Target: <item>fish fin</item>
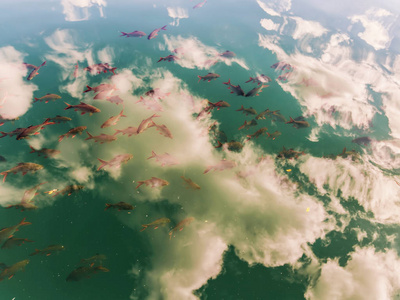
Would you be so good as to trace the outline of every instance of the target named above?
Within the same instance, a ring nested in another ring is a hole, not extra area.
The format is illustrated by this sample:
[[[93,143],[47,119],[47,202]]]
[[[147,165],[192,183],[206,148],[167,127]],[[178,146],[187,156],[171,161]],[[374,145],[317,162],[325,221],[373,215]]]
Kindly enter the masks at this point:
[[[27,225],[31,225],[31,223],[29,222],[25,222],[25,219],[27,218],[23,218],[19,224],[20,226]]]
[[[2,136],[0,136],[0,138],[2,138],[8,135],[7,134],[7,133],[0,131],[0,134],[1,132]]]
[[[88,135],[88,138],[84,139],[86,140],[93,139],[93,136],[87,131],[86,131]]]
[[[167,30],[166,27],[168,25],[166,25],[162,27],[161,30]]]
[[[145,231],[143,230],[147,229],[148,225],[142,225],[143,228],[140,230],[140,232]]]
[[[146,159],[150,159],[155,157],[158,155],[153,151],[152,150],[152,155]]]
[[[63,109],[66,110],[72,107],[72,105],[71,105],[66,102],[64,102],[67,106],[67,107]]]
[[[295,123],[294,119],[293,118],[289,116],[290,120],[290,121],[284,123],[286,124]]]
[[[163,60],[163,57],[159,57],[161,58],[157,61],[157,63]]]
[[[87,112],[82,111],[84,112],[81,112],[81,115],[83,115]]]
[[[45,65],[46,63],[46,61],[45,61],[38,67],[41,67]]]
[[[228,82],[223,82],[223,84],[228,85],[230,85],[230,80],[229,78]],[[230,88],[229,86],[228,89]]]
[[[88,85],[86,85],[86,89],[87,88],[83,93],[85,93],[93,90],[92,87],[91,87]]]
[[[38,101],[39,101],[39,99],[35,97],[34,99],[35,99],[34,103]]]
[[[103,168],[107,165],[108,165],[108,162],[101,159],[97,158],[101,163],[102,164],[98,167],[97,171]]]
[[[138,181],[138,186],[137,184],[136,189],[138,188],[146,182],[143,181]]]
[[[220,148],[224,145],[219,141],[217,139],[217,146],[214,147],[216,148]]]
[[[241,105],[240,109],[236,110],[237,111],[243,111],[244,109],[243,105]]]
[[[121,32],[122,35],[119,36],[127,36],[128,38],[128,34],[125,32]]]
[[[202,78],[202,76],[198,75],[197,75],[199,79],[198,82],[200,82]]]
[[[58,142],[60,142],[64,139],[65,135],[60,135],[62,136],[59,136]]]

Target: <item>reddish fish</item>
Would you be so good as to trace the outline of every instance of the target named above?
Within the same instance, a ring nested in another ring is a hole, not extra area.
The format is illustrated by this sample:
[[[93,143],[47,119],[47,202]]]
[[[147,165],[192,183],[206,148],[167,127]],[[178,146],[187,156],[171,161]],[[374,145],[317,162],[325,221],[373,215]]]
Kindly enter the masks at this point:
[[[226,169],[230,169],[236,167],[237,165],[235,161],[223,160],[221,160],[218,164],[210,166],[209,165],[203,173],[204,174],[205,174],[213,170],[216,171],[222,171]]]
[[[2,249],[8,249],[12,248],[16,246],[20,246],[26,242],[35,242],[31,240],[24,238],[26,239],[20,238],[16,238],[12,237],[5,242],[4,243],[1,248]]]
[[[1,132],[2,136],[0,136],[0,138],[6,137],[7,136],[12,137],[16,135],[18,135],[26,129],[27,128],[16,128],[16,129],[10,132],[4,132],[0,131],[0,134]]]
[[[33,98],[35,99],[34,103],[40,101],[40,102],[45,101],[43,102],[48,103],[50,101],[54,101],[58,99],[62,99],[60,98],[62,97],[56,94],[52,94],[48,93],[46,95],[39,98]]]
[[[16,138],[18,140],[29,138],[29,136],[34,135],[38,135],[43,128],[47,125],[55,124],[54,122],[50,122],[50,120],[48,117],[42,124],[36,125],[32,125],[26,128],[21,132],[20,132]]]
[[[117,140],[117,138],[114,133],[114,135],[101,134],[97,136],[93,136],[87,131],[88,136],[89,137],[84,140],[88,140],[92,139],[96,142],[100,142],[98,143],[102,144],[106,142],[111,142]]]
[[[80,126],[73,128],[68,131],[68,132],[64,134],[59,136],[59,140],[57,141],[61,142],[65,137],[70,137],[70,135],[73,139],[77,134],[82,134],[83,131],[87,129],[87,126]]]
[[[19,172],[21,172],[23,176],[29,172],[29,171],[34,172],[35,172],[44,168],[43,166],[35,163],[27,163],[21,162],[16,166],[12,168],[11,169],[0,173],[0,175],[4,175],[3,182],[5,182],[7,175],[11,173],[15,174]]]
[[[91,86],[87,85],[86,86],[87,89],[83,92],[86,93],[90,91],[93,91],[94,93],[98,93],[106,91],[112,91],[116,90],[116,89],[115,85],[111,84],[106,84],[104,83],[94,87],[89,87]]]
[[[118,68],[114,67],[115,68],[110,67],[108,63],[99,63],[85,68],[82,70],[90,72],[92,74],[99,74],[103,72],[103,73],[112,72],[115,76],[115,70]]]
[[[18,262],[9,267],[4,268],[4,269],[0,274],[0,281],[1,281],[6,278],[11,279],[18,271],[22,271],[25,270],[25,266],[30,262],[28,261],[30,260],[26,259],[25,260]]]
[[[253,78],[254,77],[250,77],[248,81],[244,82],[246,83],[250,82],[257,83],[259,85],[265,83],[271,82],[272,80],[269,76],[262,74],[261,75]]]
[[[263,85],[256,87],[251,90],[247,93],[246,93],[245,97],[259,96],[259,94],[262,90],[264,88],[269,86],[267,85]]]
[[[155,38],[158,34],[158,32],[162,30],[166,30],[166,26],[168,25],[166,25],[162,27],[154,30],[149,34],[147,38],[148,38],[148,40]]]
[[[89,113],[89,115],[92,115],[94,113],[99,113],[100,111],[101,110],[91,105],[81,102],[77,105],[71,105],[65,102],[64,103],[68,106],[63,110],[73,109],[76,111],[81,111],[81,115],[84,115],[85,113]]]
[[[157,187],[162,187],[170,184],[169,183],[169,182],[165,180],[159,178],[153,177],[150,179],[149,179],[142,181],[138,181],[138,186],[137,184],[136,189],[140,187],[140,186],[144,184],[147,186],[151,186],[152,188]]]
[[[38,149],[39,150],[32,148],[34,147],[30,146],[31,149],[30,153],[37,153],[39,157],[42,153],[44,156],[44,158],[53,157],[61,153],[61,151],[54,149],[50,149],[46,148]]]
[[[175,61],[179,59],[177,56],[173,55],[169,55],[165,57],[160,57],[160,59],[156,62],[166,61],[171,62]]]
[[[134,31],[129,33],[123,32],[121,32],[122,35],[120,36],[124,36],[128,38],[129,37],[142,37],[147,35],[144,32],[140,31]]]
[[[120,118],[122,117],[126,117],[127,116],[123,114],[123,110],[121,110],[120,114],[116,116],[112,116],[101,125],[101,128],[103,128],[111,126],[116,125]]]
[[[162,155],[158,155],[153,151],[152,150],[152,155],[146,159],[150,159],[154,158],[156,161],[156,162],[160,163],[162,167],[165,166],[170,166],[179,164],[179,161],[173,156],[167,153],[161,154]]]
[[[137,130],[137,134],[139,134],[143,132],[147,129],[151,127],[156,126],[157,125],[153,122],[152,118],[159,117],[161,116],[154,114],[153,115],[146,119],[142,120],[142,121],[139,125]]]
[[[124,134],[122,135],[128,134],[128,138],[129,137],[133,135],[137,135],[138,134],[137,132],[138,128],[136,127],[127,127],[126,129],[120,130],[117,129],[114,135],[116,135],[120,133]]]
[[[197,4],[192,8],[194,9],[201,8],[207,1],[208,0],[205,0]]]
[[[28,80],[32,80],[35,76],[39,74],[39,72],[38,72],[40,68],[46,64],[46,61],[45,61],[39,66],[37,66],[29,64],[24,63],[24,65],[28,68],[33,69],[29,75],[27,79]]]
[[[153,227],[155,229],[160,228],[158,227],[163,226],[169,223],[170,221],[170,219],[168,218],[160,218],[150,223],[146,224],[142,224],[142,228],[143,227],[140,231],[142,232],[143,231],[149,227]]]
[[[41,186],[48,182],[44,182],[37,185],[32,188],[25,191],[24,194],[20,203],[15,205],[11,205],[5,208],[12,208],[21,209],[21,211],[28,210],[34,210],[38,208],[32,201],[35,196],[38,195],[38,191]]]
[[[158,125],[153,122],[155,125],[157,132],[158,130],[160,134],[166,137],[173,139],[172,133],[170,131],[167,127],[166,125],[162,124],[163,125]]]
[[[133,156],[132,154],[121,154],[116,156],[109,161],[102,160],[98,158],[98,159],[101,163],[97,170],[99,170],[105,167],[111,167],[120,168],[122,163],[127,163],[131,158],[132,160]]]
[[[177,224],[174,228],[170,230],[169,234],[170,238],[171,239],[174,232],[178,231],[182,231],[184,227],[188,225],[192,222],[194,221],[194,217],[189,217],[182,220],[182,221]]]
[[[15,232],[19,230],[19,227],[26,225],[31,225],[31,223],[29,222],[25,222],[25,219],[27,218],[23,218],[21,222],[16,225],[9,227],[4,228],[0,230],[0,244],[7,240],[8,239],[13,237]]]
[[[233,94],[233,93],[240,96],[244,96],[244,92],[240,86],[241,85],[236,85],[236,86],[231,84],[229,78],[228,82],[226,82],[222,83],[228,85],[228,89],[232,90],[231,91],[231,94]]]
[[[209,83],[212,79],[216,79],[220,77],[220,75],[215,73],[208,73],[207,75],[203,76],[198,75],[199,81],[197,82],[200,82],[200,80],[204,80],[203,81],[207,80]]]

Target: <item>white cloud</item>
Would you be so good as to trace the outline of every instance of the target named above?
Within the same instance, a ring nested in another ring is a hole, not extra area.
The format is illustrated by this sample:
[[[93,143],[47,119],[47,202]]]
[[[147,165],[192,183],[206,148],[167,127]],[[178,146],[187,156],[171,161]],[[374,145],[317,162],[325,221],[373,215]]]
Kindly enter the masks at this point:
[[[291,8],[291,0],[286,0],[280,1],[278,0],[268,1],[268,3],[263,2],[259,0],[257,0],[257,2],[262,9],[268,14],[272,16],[280,16],[282,12],[286,12],[290,10]]]
[[[395,251],[391,250],[384,252],[375,252],[374,247],[362,248],[357,247],[345,267],[341,267],[337,260],[330,260],[321,266],[321,274],[314,286],[308,288],[304,298],[311,300],[315,299],[322,300],[326,299],[357,300],[376,300],[374,299],[388,300],[392,299],[399,292],[400,286],[400,275],[398,271],[400,267],[400,261]]]
[[[291,17],[291,19],[295,20],[296,24],[296,29],[295,29],[293,34],[292,35],[293,39],[298,39],[296,40],[302,39],[306,36],[319,37],[326,33],[327,29],[322,26],[319,22],[306,20],[299,17]]]
[[[81,21],[88,20],[90,16],[89,8],[93,6],[98,6],[100,16],[104,18],[103,6],[104,8],[107,4],[105,0],[60,0],[63,7],[63,12],[65,16],[65,20],[73,22],[76,21]]]
[[[267,30],[275,30],[275,31],[279,29],[279,24],[274,23],[272,20],[268,19],[261,19],[260,23],[262,27],[263,27]]]
[[[0,117],[7,119],[12,119],[24,115],[28,110],[30,108],[33,97],[33,93],[38,87],[30,82],[27,82],[25,78],[32,70],[28,69],[23,66],[23,60],[24,54],[18,51],[13,46],[7,46],[0,48],[0,100],[1,98],[0,107]],[[43,62],[35,61],[36,65],[40,65]],[[26,62],[31,64],[34,62],[30,61]],[[45,66],[41,69],[44,70]]]
[[[168,15],[175,20],[170,24],[174,26],[179,26],[179,23],[180,19],[188,18],[189,17],[187,9],[186,9],[179,7],[167,7]]]

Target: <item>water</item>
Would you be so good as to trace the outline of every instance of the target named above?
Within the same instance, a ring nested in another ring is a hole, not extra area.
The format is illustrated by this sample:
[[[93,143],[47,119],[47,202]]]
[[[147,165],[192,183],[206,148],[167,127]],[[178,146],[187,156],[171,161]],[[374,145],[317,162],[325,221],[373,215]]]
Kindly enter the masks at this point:
[[[24,212],[13,208],[1,210],[0,227],[14,226],[24,218],[32,225],[21,227],[14,237],[34,240],[19,247],[0,250],[0,261],[9,266],[25,259],[30,260],[24,272],[17,272],[13,278],[2,280],[1,299],[351,299],[397,299],[400,290],[399,265],[399,174],[398,77],[398,11],[392,2],[339,3],[329,7],[313,1],[207,1],[201,8],[192,9],[198,2],[182,1],[43,1],[8,1],[1,4],[0,85],[0,115],[20,120],[5,123],[0,129],[4,132],[41,123],[47,118],[61,115],[71,117],[71,122],[46,126],[39,134],[23,140],[7,137],[0,139],[1,173],[23,162],[35,162],[45,167],[34,174],[9,174],[0,188],[0,203],[2,207],[18,204],[26,190],[45,181],[33,200],[38,209]],[[111,134],[131,126],[135,127],[155,113],[153,121],[168,128],[174,138],[165,137],[154,126],[133,137],[118,134],[115,142],[100,144],[87,139],[87,133],[58,142],[59,136],[74,127],[85,126],[91,135]],[[236,111],[241,106],[254,108],[259,113],[266,109],[277,110],[287,119],[303,116],[311,126],[299,129],[268,117],[253,128],[238,130],[243,123],[255,117]],[[98,253],[108,258],[94,267],[106,267],[110,272],[98,272],[77,282],[67,282],[66,277],[85,259]],[[238,83],[246,93],[258,85],[244,82],[262,73],[274,79],[255,97],[235,96],[222,82]],[[102,99],[95,101],[93,92],[83,93],[87,85],[94,87],[102,83],[112,84],[123,103],[118,105]],[[118,154],[132,153],[133,158],[119,167],[96,171],[100,164],[97,158],[109,161]],[[164,110],[152,111],[138,102],[152,88],[164,95],[154,100]],[[75,105],[81,101],[98,107],[102,112],[90,115],[65,109],[65,102]],[[199,121],[196,117],[205,106],[206,101],[227,101],[230,107],[213,110]],[[167,30],[161,30],[155,39],[120,37],[120,32],[143,31],[147,34],[165,25]],[[106,63],[116,68],[116,73],[89,74],[82,68],[99,63]],[[158,156],[168,152],[180,163],[165,167],[150,157],[153,150]],[[246,141],[247,137],[262,127],[282,133],[274,140],[262,136]],[[153,177],[167,180],[170,184],[159,189],[143,185],[137,189],[138,182]],[[28,255],[53,244],[65,245],[65,250],[48,256]],[[68,196],[43,193],[55,189],[61,190],[72,183],[86,186]],[[245,145],[241,152],[213,148],[220,142],[238,141]],[[31,152],[29,147],[58,149],[61,154],[49,159]],[[136,207],[131,213],[104,208],[106,203],[115,204],[121,200]],[[30,71],[22,67],[22,62],[39,65],[46,62],[32,82],[25,80]],[[209,166],[215,166],[223,159],[235,161],[235,168],[204,173]],[[170,224],[141,231],[142,226],[160,218],[170,218]],[[109,128],[99,128],[109,117],[118,115],[123,108],[125,117]],[[284,148],[301,152],[296,159],[280,159],[276,156]],[[48,93],[59,94],[62,99],[47,103],[32,100]],[[215,140],[206,132],[215,121],[222,132]],[[179,50],[176,62],[157,61],[175,49]],[[352,140],[364,136],[372,138],[370,145],[356,145]],[[210,71],[221,76],[209,82],[197,80]],[[290,64],[290,70],[276,70],[270,67],[280,61]],[[195,219],[181,230],[171,230],[189,216]],[[190,178],[201,190],[189,189],[181,177]],[[227,49],[237,54],[232,58],[218,58]],[[360,155],[352,159],[352,152],[340,157],[343,147]],[[277,78],[291,71],[287,81]],[[79,67],[77,77],[72,76],[77,62]]]

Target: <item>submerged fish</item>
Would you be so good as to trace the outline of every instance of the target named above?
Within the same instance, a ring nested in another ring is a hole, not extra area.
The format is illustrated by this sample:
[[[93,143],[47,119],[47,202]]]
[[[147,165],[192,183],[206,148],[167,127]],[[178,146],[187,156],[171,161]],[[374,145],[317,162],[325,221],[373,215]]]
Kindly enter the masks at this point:
[[[285,70],[285,69],[289,70],[293,67],[291,65],[284,62],[280,62],[276,63],[272,65],[271,64],[271,68],[276,69]]]
[[[194,217],[189,217],[182,220],[182,221],[177,224],[174,228],[170,230],[169,234],[170,238],[171,239],[174,232],[178,231],[182,231],[184,227],[188,225],[192,222],[194,221]]]
[[[87,126],[79,126],[71,129],[66,133],[62,135],[60,135],[58,141],[60,142],[66,137],[70,137],[70,135],[73,139],[77,134],[82,134],[83,131],[87,129]]]
[[[208,73],[207,75],[203,76],[198,75],[199,80],[198,82],[202,81],[201,80],[205,81],[206,79],[209,83],[212,79],[216,79],[220,77],[220,75],[215,73]]]
[[[175,61],[179,59],[177,56],[173,55],[169,55],[165,57],[160,57],[160,59],[156,62],[166,61],[170,62]]]
[[[264,88],[269,86],[267,85],[261,85],[259,86],[254,88],[247,93],[246,93],[245,97],[259,96],[259,94],[262,90]]]
[[[223,84],[228,85],[228,89],[231,89],[231,94],[233,93],[240,96],[244,96],[244,92],[240,86],[241,85],[236,85],[236,86],[231,84],[229,78],[228,82],[223,82]]]
[[[116,90],[116,86],[113,84],[109,84],[103,83],[97,86],[92,87],[88,85],[86,85],[86,90],[82,93],[88,93],[86,92],[93,91],[94,93],[98,93],[112,91]]]
[[[39,250],[40,249],[35,249],[35,252],[34,252],[28,255],[30,256],[37,255],[44,255],[49,256],[54,253],[64,250],[65,250],[65,247],[62,245],[51,245],[43,249]]]
[[[263,127],[259,129],[254,133],[250,135],[247,135],[247,141],[251,139],[252,138],[257,138],[262,135],[263,135],[268,132],[266,131],[269,130],[265,127]]]
[[[297,159],[300,155],[304,155],[305,154],[304,151],[300,152],[299,151],[295,151],[293,148],[287,149],[283,146],[283,150],[277,155],[277,158],[288,159],[293,159],[291,158]]]
[[[16,138],[17,140],[26,139],[33,135],[38,135],[40,132],[45,126],[55,124],[54,122],[50,122],[50,119],[46,119],[42,124],[36,125],[32,125],[26,128],[22,131],[20,132]]]
[[[143,231],[149,227],[154,227],[152,228],[156,229],[160,227],[165,225],[166,224],[170,223],[170,219],[168,218],[160,218],[152,222],[147,224],[143,224],[142,227],[144,227],[140,230],[141,232]]]
[[[158,34],[158,32],[162,30],[166,30],[166,26],[168,25],[166,25],[162,27],[154,30],[149,34],[147,38],[148,38],[148,40],[155,38]]]
[[[84,115],[85,113],[89,113],[89,115],[92,115],[94,113],[99,113],[100,111],[101,110],[91,105],[81,102],[77,105],[71,105],[65,102],[64,103],[68,106],[63,110],[73,109],[76,111],[81,111],[81,115]]]
[[[137,129],[137,134],[139,134],[143,132],[147,129],[151,127],[156,126],[152,119],[156,117],[160,117],[159,115],[153,114],[153,115],[146,119],[142,120]]]
[[[364,137],[360,137],[352,140],[353,143],[356,143],[360,145],[368,146],[372,141],[372,139],[366,136]]]
[[[244,124],[238,128],[238,130],[245,129],[247,129],[253,126],[257,126],[258,124],[256,120],[254,119],[250,120],[252,121],[244,121]]]
[[[84,186],[83,185],[79,185],[73,184],[74,185],[69,185],[67,186],[63,189],[54,193],[55,194],[51,197],[56,197],[58,195],[63,195],[67,194],[69,196],[73,193],[80,190],[84,188]],[[48,192],[49,194],[51,193],[49,192]]]
[[[124,102],[125,101],[118,96],[119,95],[116,95],[112,96],[106,97],[106,101],[110,101],[108,102],[113,103],[117,105],[118,105]]]
[[[95,264],[102,265],[103,261],[107,259],[107,257],[103,254],[98,254],[98,253],[93,256],[89,258],[85,259],[81,259],[79,264],[82,265],[88,265],[91,267],[93,267]]]
[[[216,171],[222,171],[226,169],[230,169],[236,167],[237,165],[235,161],[223,160],[221,160],[218,164],[210,166],[209,165],[203,173],[204,174],[205,174],[213,170]]]
[[[35,76],[39,74],[39,72],[38,72],[40,68],[46,64],[46,61],[44,61],[41,65],[37,66],[29,64],[24,63],[24,65],[28,68],[33,69],[29,75],[27,79],[28,80],[32,80]]]
[[[231,141],[223,144],[219,141],[217,141],[217,145],[218,144],[215,148],[219,148],[223,147],[228,149],[230,151],[241,152],[244,146],[241,142],[235,141]]]
[[[32,188],[25,191],[21,201],[19,204],[11,205],[10,205],[5,208],[12,208],[21,209],[21,211],[28,210],[33,210],[38,208],[32,201],[35,196],[38,195],[38,191],[41,186],[48,182],[44,182],[37,185]]]
[[[72,119],[68,117],[57,115],[55,116],[57,117],[49,118],[49,121],[56,123],[59,123],[71,121]]]
[[[242,112],[246,114],[246,116],[250,114],[253,115],[257,115],[257,114],[256,110],[251,107],[249,108],[244,108],[242,104],[241,107],[241,108],[235,111],[244,111]]]
[[[0,230],[0,244],[1,244],[8,239],[13,237],[15,232],[19,230],[19,227],[27,225],[31,225],[31,223],[29,222],[25,222],[25,219],[27,218],[23,218],[18,224],[13,226],[4,228]]]
[[[12,248],[16,246],[20,246],[26,242],[34,242],[34,241],[24,238],[17,238],[11,237],[13,238],[10,238],[2,245],[1,249],[8,249]]]
[[[131,158],[132,160],[133,156],[132,154],[121,154],[116,156],[109,161],[108,162],[100,159],[98,157],[98,159],[101,163],[97,170],[99,170],[105,167],[113,167],[120,168],[122,163],[127,163]]]
[[[125,129],[120,130],[118,129],[114,131],[116,131],[114,135],[116,135],[120,133],[124,134],[122,135],[128,134],[129,137],[133,135],[137,135],[138,133],[137,134],[138,128],[136,127],[128,127]]]
[[[257,83],[259,85],[263,83],[267,83],[272,81],[272,80],[269,76],[262,74],[261,75],[253,78],[254,77],[250,77],[248,81],[244,82],[246,83],[250,82]]]
[[[121,110],[120,114],[119,114],[116,116],[112,116],[101,125],[101,128],[103,128],[111,126],[118,124],[117,123],[121,117],[125,117],[127,116],[123,114],[123,110]]]
[[[117,140],[117,137],[115,135],[101,134],[97,136],[92,136],[87,130],[88,137],[84,140],[88,140],[92,139],[96,142],[99,142],[101,144],[108,142],[107,143]]]
[[[29,262],[28,258],[27,260],[26,258],[25,260],[18,262],[9,267],[5,267],[1,273],[0,274],[0,281],[1,281],[6,278],[11,279],[17,272],[22,271],[26,268],[25,267]]]
[[[44,156],[44,158],[53,157],[61,153],[61,151],[54,149],[50,149],[46,148],[38,149],[39,150],[32,148],[34,147],[30,146],[31,149],[30,153],[37,153],[39,157],[42,153]]]
[[[116,208],[119,210],[117,211],[126,210],[133,210],[135,207],[130,204],[126,203],[127,202],[120,201],[120,202],[113,204],[105,203],[106,207],[105,210],[108,210],[110,208]]]
[[[54,101],[58,99],[62,99],[60,98],[62,97],[56,94],[51,94],[49,93],[44,96],[39,98],[34,97],[36,98],[33,99],[35,99],[34,103],[39,101],[42,102],[48,103],[50,101]]]
[[[224,51],[223,53],[219,53],[218,56],[226,58],[231,58],[236,56],[237,55],[233,52],[229,50]]]
[[[106,63],[99,63],[97,64],[83,68],[85,69],[82,70],[90,72],[92,74],[99,74],[103,72],[103,73],[107,73],[107,71],[112,72],[115,76],[115,70],[118,68],[114,67],[114,68],[108,65],[110,64]]]
[[[273,111],[268,115],[272,120],[273,121],[285,122],[287,121],[285,117],[281,114],[279,110],[275,110],[277,111]]]
[[[85,278],[89,278],[94,274],[98,273],[99,272],[109,272],[109,269],[106,268],[102,266],[98,266],[94,267],[90,266],[82,266],[77,268],[70,273],[66,279],[67,282],[72,281],[80,281],[80,280]]]
[[[173,139],[172,133],[170,131],[167,127],[167,126],[163,124],[161,125],[156,124],[153,122],[155,124],[154,127],[155,125],[157,132],[158,130],[160,134],[166,137]]]
[[[20,119],[18,118],[20,117],[12,118],[8,118],[0,115],[0,126],[4,125],[5,122],[13,122]]]
[[[151,179],[149,179],[142,181],[138,181],[138,186],[137,184],[136,189],[140,187],[140,186],[144,184],[147,186],[151,186],[152,188],[157,187],[161,187],[169,185],[169,182],[165,180],[155,177],[151,177]]]
[[[10,132],[4,132],[0,131],[0,134],[1,132],[2,136],[0,136],[0,138],[6,137],[7,136],[12,137],[16,135],[18,135],[26,129],[27,128],[16,128],[16,129]]]
[[[129,33],[123,32],[121,32],[121,37],[124,36],[128,38],[129,37],[142,37],[147,35],[144,32],[140,31],[134,31]]]
[[[31,171],[33,173],[44,168],[42,165],[34,163],[27,163],[21,162],[16,166],[6,171],[1,172],[0,175],[4,175],[3,182],[5,182],[7,175],[11,173],[15,174],[21,171],[23,176],[29,172]]]
[[[141,103],[148,109],[155,111],[162,111],[164,110],[162,105],[159,102],[159,101],[153,98],[150,98],[146,99],[141,96],[139,101],[135,102],[137,103]]]
[[[170,166],[179,164],[179,161],[173,156],[168,153],[163,153],[165,154],[158,155],[153,151],[152,150],[152,155],[146,159],[150,159],[155,158],[156,162],[162,163],[161,164],[161,166]]]
[[[268,133],[267,131],[268,138],[269,138],[273,140],[274,140],[279,136],[281,135],[281,132],[277,130],[276,131],[272,133]]]
[[[208,0],[205,0],[197,4],[192,8],[194,9],[201,8],[207,1]]]
[[[305,128],[310,126],[310,125],[306,120],[305,122],[304,117],[301,116],[294,119],[290,117],[289,116],[290,120],[284,124],[293,124],[293,128],[294,127],[298,129],[301,128]]]
[[[183,176],[180,177],[183,179],[187,186],[187,188],[190,188],[194,190],[198,190],[202,188],[197,184],[193,182],[190,178],[186,178]]]

